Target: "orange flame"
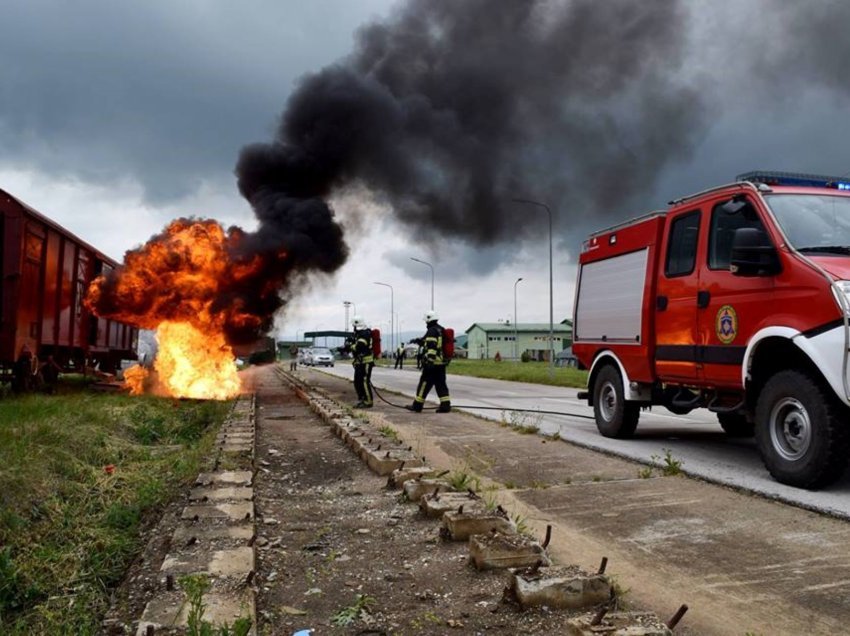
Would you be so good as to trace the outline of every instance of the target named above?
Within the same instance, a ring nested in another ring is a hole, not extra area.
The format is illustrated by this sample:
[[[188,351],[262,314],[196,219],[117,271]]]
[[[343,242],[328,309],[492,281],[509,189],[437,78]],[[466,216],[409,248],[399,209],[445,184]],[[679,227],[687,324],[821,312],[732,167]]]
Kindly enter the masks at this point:
[[[187,323],[162,322],[157,328],[156,335],[159,345],[155,366],[160,383],[166,394],[178,397],[216,399],[226,399],[236,395],[242,390],[233,352],[221,333],[204,333]]]
[[[145,382],[149,375],[147,369],[140,365],[135,365],[126,369],[123,374],[125,384],[129,389],[131,395],[140,395],[144,393],[144,388]]]
[[[246,311],[238,299],[222,302],[228,295],[224,290],[231,289],[254,276],[262,264],[258,259],[236,262],[231,257],[231,249],[241,238],[241,233],[234,228],[228,234],[215,220],[179,219],[170,223],[165,230],[142,247],[126,254],[124,264],[116,277],[101,276],[92,283],[85,303],[98,314],[157,331],[158,353],[154,365],[155,377],[150,379],[147,369],[133,367],[125,372],[125,381],[133,394],[141,394],[149,384],[155,394],[204,399],[226,399],[239,393],[241,388],[235,363],[235,356],[225,337],[225,325],[260,329],[262,318]]]

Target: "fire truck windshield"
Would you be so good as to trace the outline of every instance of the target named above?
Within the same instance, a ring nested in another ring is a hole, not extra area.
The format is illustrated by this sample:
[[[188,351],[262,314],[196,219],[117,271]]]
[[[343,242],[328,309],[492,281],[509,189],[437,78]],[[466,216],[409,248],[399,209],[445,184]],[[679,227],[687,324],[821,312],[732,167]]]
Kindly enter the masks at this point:
[[[765,198],[791,245],[799,251],[810,253],[837,254],[846,255],[850,254],[850,197],[822,195],[786,194],[765,195]]]

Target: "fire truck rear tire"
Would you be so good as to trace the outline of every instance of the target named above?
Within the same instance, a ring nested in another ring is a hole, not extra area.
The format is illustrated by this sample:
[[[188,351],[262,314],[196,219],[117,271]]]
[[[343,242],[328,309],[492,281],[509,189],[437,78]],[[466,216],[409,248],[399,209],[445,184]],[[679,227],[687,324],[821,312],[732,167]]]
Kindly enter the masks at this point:
[[[758,398],[756,412],[756,443],[763,460],[771,475],[779,482],[800,488],[813,489],[824,487],[841,477],[847,466],[850,443],[850,428],[846,410],[823,384],[809,374],[796,370],[785,370],[774,375],[767,381]]]
[[[612,365],[606,364],[599,372],[595,379],[593,390],[594,413],[597,427],[601,435],[605,437],[623,439],[632,437],[636,429],[640,413],[639,404],[627,402],[625,398],[622,378],[618,369]]]

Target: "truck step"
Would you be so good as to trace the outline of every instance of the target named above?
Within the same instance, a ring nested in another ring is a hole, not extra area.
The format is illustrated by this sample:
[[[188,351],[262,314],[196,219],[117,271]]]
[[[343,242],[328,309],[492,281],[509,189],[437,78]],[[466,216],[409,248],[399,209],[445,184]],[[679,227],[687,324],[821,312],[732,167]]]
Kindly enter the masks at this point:
[[[715,413],[732,413],[740,410],[744,405],[744,400],[742,399],[732,405],[726,404],[721,404],[719,398],[715,396],[707,405],[707,409]]]

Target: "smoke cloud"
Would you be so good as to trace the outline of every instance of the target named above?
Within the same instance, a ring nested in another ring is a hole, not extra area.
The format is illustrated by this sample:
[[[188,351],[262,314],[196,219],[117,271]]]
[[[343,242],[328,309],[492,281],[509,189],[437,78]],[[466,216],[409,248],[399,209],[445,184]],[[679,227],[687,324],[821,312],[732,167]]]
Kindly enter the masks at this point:
[[[365,26],[358,34],[355,50],[347,59],[303,78],[290,98],[273,142],[244,148],[236,169],[240,190],[265,220],[275,197],[322,198],[346,183],[362,182],[385,198],[397,218],[425,237],[447,236],[478,246],[518,239],[546,218],[511,199],[530,198],[548,203],[563,225],[593,215],[618,211],[638,192],[645,192],[665,166],[687,155],[704,126],[705,106],[680,73],[686,16],[678,0],[642,3],[627,0],[554,2],[507,0],[495,4],[487,0],[414,0],[403,5],[389,20]]]
[[[252,206],[260,224],[253,234],[233,228],[227,232],[226,252],[241,274],[213,293],[216,315],[225,316],[230,342],[246,341],[270,327],[274,313],[298,290],[299,274],[336,271],[346,260],[348,249],[328,198],[349,186],[365,187],[424,243],[443,238],[483,248],[536,236],[547,220],[541,210],[513,201],[518,197],[549,204],[560,230],[577,228],[598,217],[620,218],[646,210],[644,198],[665,175],[692,156],[723,108],[748,102],[769,110],[776,94],[792,100],[797,87],[815,85],[840,95],[849,87],[833,45],[847,46],[844,26],[850,22],[850,10],[835,2],[765,11],[760,3],[747,4],[750,20],[734,20],[738,6],[670,0],[637,3],[632,0],[408,0],[388,19],[365,26],[358,32],[353,53],[336,63],[301,79],[290,97],[272,141],[244,147],[235,166],[239,191]],[[107,276],[99,312],[122,307],[118,284]],[[750,29],[753,18],[767,28]]]

